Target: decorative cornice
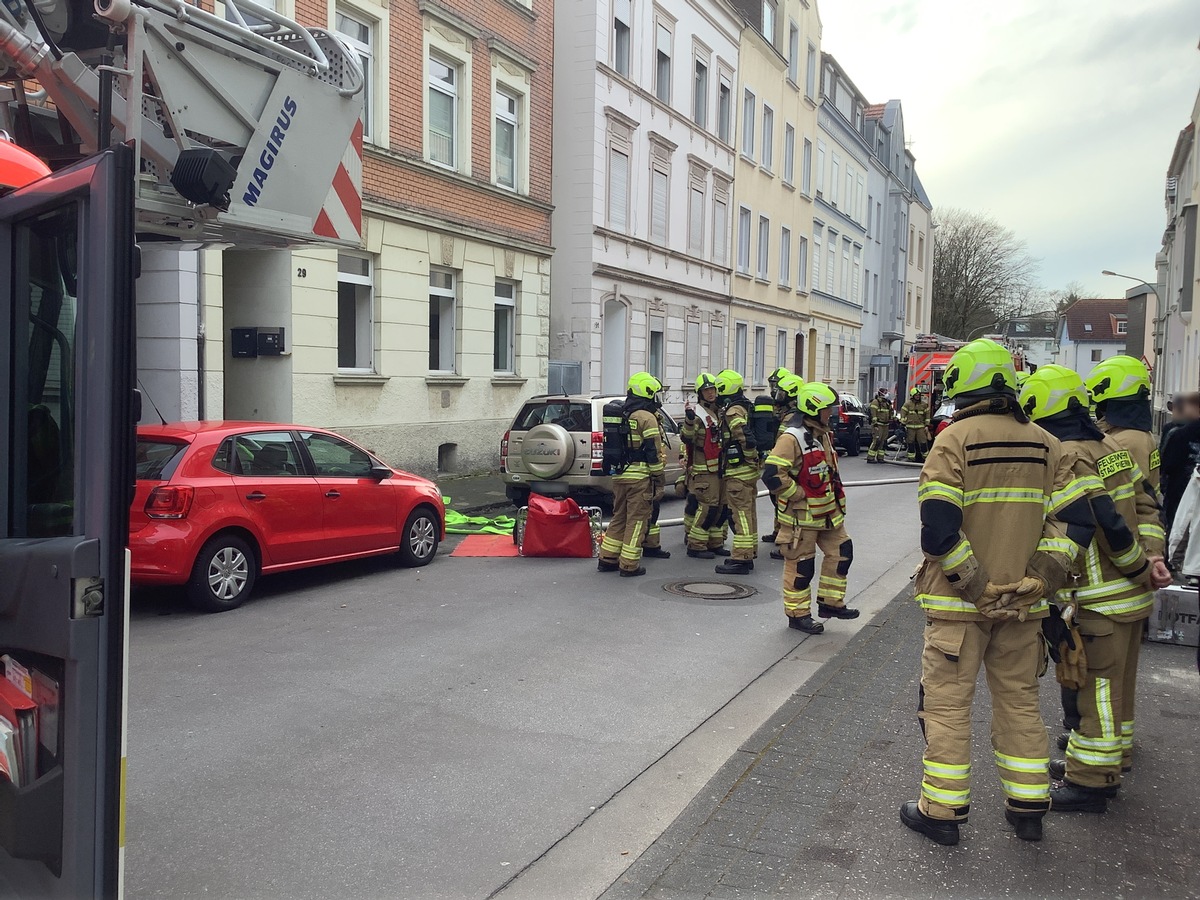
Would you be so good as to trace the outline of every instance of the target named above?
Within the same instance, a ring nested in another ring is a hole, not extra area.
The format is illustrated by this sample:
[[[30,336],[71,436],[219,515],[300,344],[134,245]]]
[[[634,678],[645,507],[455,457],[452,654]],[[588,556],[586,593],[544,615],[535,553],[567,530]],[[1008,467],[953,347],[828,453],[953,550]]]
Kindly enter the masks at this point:
[[[462,19],[458,14],[443,6],[435,0],[418,0],[417,7],[420,13],[436,19],[473,39],[479,39],[481,33],[479,29]]]

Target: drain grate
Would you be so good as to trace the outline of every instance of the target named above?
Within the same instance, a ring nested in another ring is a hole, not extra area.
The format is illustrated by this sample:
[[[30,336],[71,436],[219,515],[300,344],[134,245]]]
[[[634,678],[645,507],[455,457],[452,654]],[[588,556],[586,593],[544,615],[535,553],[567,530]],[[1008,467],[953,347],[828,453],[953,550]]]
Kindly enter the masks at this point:
[[[693,599],[716,600],[740,600],[754,595],[758,592],[753,588],[741,583],[710,580],[702,581],[687,581],[671,582],[664,585],[663,590],[669,594]]]

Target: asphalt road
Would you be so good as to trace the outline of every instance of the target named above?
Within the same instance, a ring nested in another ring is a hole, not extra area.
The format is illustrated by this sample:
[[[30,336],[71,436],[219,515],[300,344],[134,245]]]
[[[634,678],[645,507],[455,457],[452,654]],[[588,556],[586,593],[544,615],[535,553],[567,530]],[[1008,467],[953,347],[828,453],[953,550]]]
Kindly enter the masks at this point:
[[[633,580],[598,574],[591,560],[449,559],[450,540],[430,567],[406,571],[382,559],[263,579],[253,600],[237,612],[194,615],[174,593],[135,594],[131,634],[126,895],[131,898],[392,898],[485,897],[500,889],[528,896],[597,896],[712,775],[739,737],[715,733],[758,727],[812,669],[801,662],[826,656],[865,622],[830,624],[826,636],[809,639],[786,628],[779,593],[780,565],[763,554],[746,582],[758,593],[740,601],[688,599],[663,592],[665,581],[714,578],[712,564],[684,557],[680,528],[663,531],[672,560],[648,560],[649,576]],[[884,605],[908,576],[917,539],[915,483],[851,488],[849,527],[857,548],[849,589],[870,612]],[[866,465],[861,458],[842,463],[846,480],[912,476],[916,471]],[[674,791],[653,789],[652,774],[681,758]],[[621,811],[605,825],[596,809]],[[658,801],[635,800],[639,784]],[[617,833],[628,849],[609,847]],[[678,500],[663,515],[681,515]]]

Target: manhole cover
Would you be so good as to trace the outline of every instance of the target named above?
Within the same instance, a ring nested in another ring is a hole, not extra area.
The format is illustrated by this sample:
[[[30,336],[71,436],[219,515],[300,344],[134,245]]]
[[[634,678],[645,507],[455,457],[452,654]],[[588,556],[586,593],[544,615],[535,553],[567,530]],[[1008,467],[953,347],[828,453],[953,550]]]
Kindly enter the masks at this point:
[[[703,581],[689,581],[671,582],[664,585],[663,590],[672,595],[701,600],[735,600],[744,599],[758,593],[755,589],[744,584],[740,583],[709,580]]]

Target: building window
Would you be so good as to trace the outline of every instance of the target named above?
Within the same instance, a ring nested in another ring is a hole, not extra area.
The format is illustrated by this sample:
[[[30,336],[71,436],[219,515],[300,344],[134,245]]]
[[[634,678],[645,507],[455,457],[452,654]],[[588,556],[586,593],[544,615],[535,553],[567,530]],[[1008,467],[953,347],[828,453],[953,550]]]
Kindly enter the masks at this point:
[[[832,381],[831,354],[831,344],[827,342],[824,345],[824,365],[825,381]]]
[[[609,226],[616,231],[625,232],[628,226],[629,185],[629,155],[614,147],[610,147],[609,156],[608,215]]]
[[[762,167],[768,171],[773,171],[773,110],[764,103],[763,107],[762,130]]]
[[[764,280],[769,279],[769,254],[770,220],[765,216],[760,215],[758,226],[757,278]]]
[[[918,270],[924,270],[925,266],[925,236],[924,232],[920,232],[919,236],[918,251]]]
[[[839,202],[839,188],[840,158],[833,153],[831,163],[830,199],[833,206],[838,206]]]
[[[811,289],[815,291],[820,289],[821,283],[820,279],[822,259],[822,246],[821,231],[818,229],[813,232],[813,248],[811,264],[812,266],[812,274]]]
[[[777,7],[776,0],[762,0],[762,34],[773,47],[776,45],[776,31]]]
[[[735,371],[742,374],[746,373],[747,351],[747,324],[738,322],[735,326],[735,342],[733,367]]]
[[[806,85],[805,90],[806,96],[810,99],[815,99],[817,62],[817,49],[812,43],[808,43],[808,49],[806,75]]]
[[[652,164],[651,179],[650,239],[657,244],[664,246],[668,244],[669,222],[669,173],[659,163]]]
[[[788,227],[782,226],[781,231],[779,277],[779,283],[783,286],[790,286],[791,257],[791,232]]]
[[[689,192],[689,223],[688,246],[689,252],[695,255],[703,254],[704,242],[704,216],[705,196],[702,188],[692,187]]]
[[[853,299],[851,292],[851,241],[847,238],[843,238],[842,247],[842,260],[840,286],[839,296],[845,299]]]
[[[1102,351],[1099,349],[1092,349],[1091,352],[1091,362],[1097,362],[1101,361],[1102,357]]]
[[[726,144],[730,143],[731,137],[731,120],[732,112],[731,107],[732,101],[731,97],[732,91],[730,81],[723,75],[720,80],[718,91],[718,137]]]
[[[816,196],[820,197],[823,196],[825,185],[825,175],[826,149],[823,141],[817,140],[817,171]]]
[[[716,198],[714,202],[713,233],[713,240],[712,257],[714,262],[724,266],[727,262],[727,203],[724,199]]]
[[[708,69],[707,63],[700,59],[695,59],[695,67],[693,89],[693,121],[702,128],[707,128]]]
[[[788,78],[793,85],[798,84],[798,80],[799,30],[795,23],[790,23],[789,32],[788,55]]]
[[[785,127],[784,168],[783,177],[786,184],[791,185],[794,183],[795,129],[789,122]]]
[[[831,231],[829,240],[827,244],[827,250],[826,271],[825,275],[826,283],[826,292],[831,295],[835,295],[835,285],[837,270],[837,242],[836,235]]]
[[[754,159],[755,129],[755,95],[747,88],[744,92],[743,109],[743,120],[742,153],[751,159]]]
[[[685,344],[684,373],[685,381],[694,377],[690,374],[701,372],[700,357],[700,332],[701,326],[699,320],[690,320],[686,321],[685,338]]]
[[[912,299],[912,289],[911,284],[907,286],[904,319],[906,325],[911,325]]]
[[[862,302],[861,292],[862,288],[861,286],[862,280],[861,276],[862,268],[862,250],[856,245],[853,250],[852,279],[852,287],[848,297],[852,301],[858,303]]]
[[[923,303],[923,289],[919,285],[916,289],[916,299],[915,324],[918,329],[922,329],[924,308]]]
[[[812,179],[813,149],[812,142],[806,138],[803,147],[802,170],[802,191],[806,194],[811,194],[812,190]]]
[[[786,367],[788,354],[788,332],[781,328],[777,333],[776,367]]]
[[[751,210],[742,206],[739,210],[737,260],[737,272],[749,275],[751,226]]]
[[[358,53],[363,70],[364,81],[361,119],[363,124],[363,141],[372,140],[373,72],[373,28],[361,18],[349,15],[338,10],[335,15],[335,30],[346,39],[352,48]],[[274,9],[274,4],[268,0],[267,6]]]
[[[846,354],[844,345],[839,347],[839,380],[845,380],[846,374],[846,370],[845,366],[846,362]]]
[[[766,328],[762,326],[755,326],[755,356],[753,366],[752,384],[761,385],[766,384],[765,356],[766,336]]]
[[[456,372],[456,277],[453,271],[431,268],[429,282],[429,370],[436,372]]]
[[[727,348],[725,342],[723,326],[711,325],[710,330],[708,370],[714,373],[726,368],[726,354]]]
[[[519,131],[519,117],[520,99],[504,89],[497,89],[495,97],[495,176],[497,185],[515,190],[517,186],[517,146]]]
[[[515,358],[514,354],[516,317],[516,284],[508,281],[497,281],[495,285],[494,300],[494,335],[493,366],[496,373],[515,373]]]
[[[1128,321],[1123,319],[1116,322],[1116,333],[1119,334],[1124,335],[1128,333]]]
[[[614,0],[612,61],[614,69],[623,76],[629,77],[630,53],[630,36],[631,10],[630,0]]]
[[[665,326],[663,317],[651,316],[650,321],[647,370],[661,382],[664,378],[665,338]]]
[[[655,85],[655,94],[660,101],[667,104],[671,103],[671,86],[672,32],[660,22],[656,28]]]
[[[808,241],[806,237],[802,236],[798,240],[798,251],[797,290],[802,291],[806,289],[807,281],[808,257]]]
[[[428,89],[429,111],[428,153],[431,162],[450,168],[456,168],[456,146],[458,119],[458,89],[459,75],[457,67],[431,56],[429,60],[429,78]]]
[[[338,370],[345,372],[368,373],[374,372],[373,321],[373,279],[370,259],[340,252],[337,257],[338,267]]]

